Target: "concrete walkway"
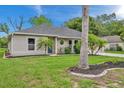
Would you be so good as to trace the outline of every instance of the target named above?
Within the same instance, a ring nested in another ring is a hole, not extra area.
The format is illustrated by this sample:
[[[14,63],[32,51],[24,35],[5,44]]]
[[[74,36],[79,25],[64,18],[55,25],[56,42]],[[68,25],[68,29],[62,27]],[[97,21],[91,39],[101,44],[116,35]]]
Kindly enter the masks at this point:
[[[97,54],[103,56],[107,56],[118,57],[124,57],[124,54],[120,54],[108,53],[99,53]]]

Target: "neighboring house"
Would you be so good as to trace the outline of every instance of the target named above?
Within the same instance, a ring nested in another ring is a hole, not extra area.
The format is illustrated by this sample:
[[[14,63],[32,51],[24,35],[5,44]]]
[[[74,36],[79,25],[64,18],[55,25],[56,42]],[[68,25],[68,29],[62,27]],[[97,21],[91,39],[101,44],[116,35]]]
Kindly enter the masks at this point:
[[[119,38],[121,37],[116,35],[114,36],[104,36],[103,39],[104,39],[108,42],[107,45],[106,44],[103,50],[108,50],[115,49],[116,51],[117,46],[120,46],[124,51],[124,42]]]
[[[71,52],[74,53],[74,42],[75,44],[76,40],[79,40],[81,36],[81,32],[74,30],[64,27],[57,28],[59,27],[54,27],[43,25],[39,25],[41,26],[34,27],[20,31],[12,33],[9,37],[10,37],[9,47],[9,51],[12,56],[17,56],[32,55],[36,55],[45,54],[44,46],[42,49],[38,49],[37,47],[38,39],[41,37],[47,37],[51,38],[54,42],[52,48],[48,48],[47,51],[48,54],[53,54],[64,53],[64,49],[65,47],[69,47],[71,48]],[[62,46],[60,43],[61,39],[62,40],[64,40],[64,42]]]

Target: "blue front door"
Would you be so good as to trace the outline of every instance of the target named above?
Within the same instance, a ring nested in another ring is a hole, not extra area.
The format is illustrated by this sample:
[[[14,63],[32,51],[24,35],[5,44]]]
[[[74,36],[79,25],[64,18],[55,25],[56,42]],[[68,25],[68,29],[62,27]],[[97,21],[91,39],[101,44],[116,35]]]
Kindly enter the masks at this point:
[[[48,48],[48,53],[52,53],[52,48]]]

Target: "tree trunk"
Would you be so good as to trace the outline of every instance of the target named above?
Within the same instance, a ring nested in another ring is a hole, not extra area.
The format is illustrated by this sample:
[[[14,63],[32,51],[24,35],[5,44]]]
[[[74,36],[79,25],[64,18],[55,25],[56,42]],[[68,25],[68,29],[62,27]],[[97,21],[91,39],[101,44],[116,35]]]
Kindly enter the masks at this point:
[[[102,47],[98,47],[97,51],[94,53],[97,54],[99,52]]]
[[[88,37],[89,23],[88,9],[88,5],[84,5],[82,9],[83,13],[82,20],[83,18],[82,23],[82,30],[81,43],[80,55],[80,59],[79,68],[84,69],[88,69],[89,68],[88,61]]]

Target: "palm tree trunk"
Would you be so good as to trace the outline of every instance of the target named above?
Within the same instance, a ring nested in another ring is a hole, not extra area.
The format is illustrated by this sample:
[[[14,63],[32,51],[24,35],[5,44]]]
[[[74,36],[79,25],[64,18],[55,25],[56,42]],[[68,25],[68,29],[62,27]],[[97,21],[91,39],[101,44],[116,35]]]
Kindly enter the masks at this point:
[[[99,52],[102,47],[98,47],[97,51],[94,53],[97,54]]]
[[[82,30],[81,43],[80,55],[80,59],[79,68],[84,69],[88,69],[89,68],[88,61],[88,37],[89,23],[88,9],[88,5],[84,5],[82,9],[83,13],[82,19],[83,17],[82,24]]]

